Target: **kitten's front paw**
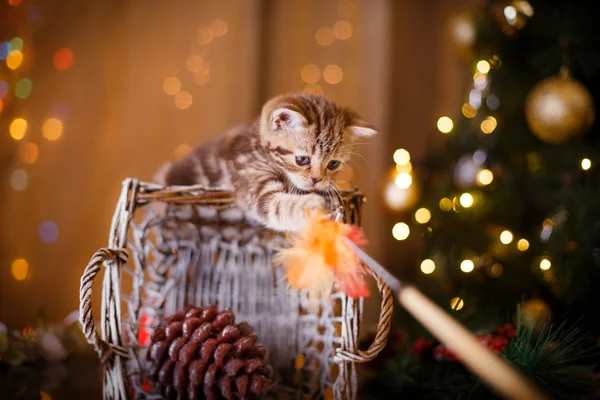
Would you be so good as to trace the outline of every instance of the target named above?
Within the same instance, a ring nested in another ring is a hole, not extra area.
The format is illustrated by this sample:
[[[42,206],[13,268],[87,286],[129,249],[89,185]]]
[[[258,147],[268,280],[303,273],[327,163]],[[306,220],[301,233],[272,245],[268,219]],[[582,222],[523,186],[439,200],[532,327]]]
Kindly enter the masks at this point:
[[[326,210],[326,201],[322,196],[314,194],[308,194],[302,197],[304,197],[302,204],[302,210]]]

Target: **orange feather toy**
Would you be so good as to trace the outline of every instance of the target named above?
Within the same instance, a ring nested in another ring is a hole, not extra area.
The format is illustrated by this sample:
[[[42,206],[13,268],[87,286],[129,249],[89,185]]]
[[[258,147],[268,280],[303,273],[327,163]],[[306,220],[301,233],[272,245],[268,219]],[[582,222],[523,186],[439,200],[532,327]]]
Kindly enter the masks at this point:
[[[287,268],[287,276],[289,284],[299,289],[308,289],[311,296],[326,296],[333,283],[348,296],[352,298],[364,297],[370,295],[364,277],[364,269],[362,263],[353,250],[345,242],[343,238],[347,238],[359,246],[364,246],[366,241],[363,231],[358,227],[331,220],[321,211],[307,211],[308,222],[304,230],[299,235],[292,237],[292,246],[282,250],[278,253],[277,260]]]

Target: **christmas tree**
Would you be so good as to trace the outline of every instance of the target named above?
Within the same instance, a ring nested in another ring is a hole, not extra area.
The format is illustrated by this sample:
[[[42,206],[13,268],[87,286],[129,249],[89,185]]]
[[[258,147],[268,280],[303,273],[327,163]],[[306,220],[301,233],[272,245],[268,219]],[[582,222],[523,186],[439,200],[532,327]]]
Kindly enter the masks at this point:
[[[451,22],[451,31],[474,79],[467,84],[462,109],[437,121],[437,132],[423,160],[411,160],[408,151],[399,148],[393,155],[396,169],[385,195],[389,206],[397,211],[393,235],[400,243],[410,235],[422,235],[422,257],[415,262],[415,283],[474,331],[485,344],[516,365],[553,398],[594,398],[599,395],[593,377],[598,358],[594,340],[600,335],[600,307],[596,291],[600,281],[600,262],[599,129],[596,119],[600,90],[600,26],[589,16],[600,15],[600,3],[581,1],[513,1],[491,1]],[[400,394],[432,398],[491,398],[491,393],[459,364],[451,350],[438,345],[416,324],[403,315],[401,323],[408,346],[393,353],[384,372],[376,374],[369,391],[379,398]]]

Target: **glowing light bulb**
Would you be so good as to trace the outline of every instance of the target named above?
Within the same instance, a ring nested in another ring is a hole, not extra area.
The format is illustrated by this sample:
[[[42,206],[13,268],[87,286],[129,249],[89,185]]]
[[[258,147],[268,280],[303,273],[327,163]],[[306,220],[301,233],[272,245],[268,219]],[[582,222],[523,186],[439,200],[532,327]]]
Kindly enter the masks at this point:
[[[590,159],[586,158],[583,158],[581,162],[581,168],[584,170],[588,170],[590,169],[592,164]]]
[[[392,232],[393,237],[397,240],[401,241],[406,239],[409,235],[410,234],[410,230],[407,224],[405,223],[398,223],[394,225]]]
[[[521,251],[525,251],[529,248],[529,244],[528,240],[524,239],[520,239],[517,243],[517,248]]]
[[[460,204],[465,208],[468,208],[472,206],[474,202],[474,200],[471,194],[467,193],[463,193],[460,197],[459,202],[460,200]]]
[[[464,306],[464,300],[458,297],[455,297],[450,300],[450,304],[451,308],[455,311],[460,311]]]
[[[500,235],[500,241],[504,244],[510,244],[513,240],[513,235],[511,231],[507,230],[504,230]]]
[[[472,260],[470,260],[466,259],[468,260],[463,260],[460,265],[460,268],[463,272],[468,273],[472,272],[474,269],[474,264]]]
[[[490,65],[487,61],[483,60],[482,60],[477,63],[477,70],[482,73],[485,74],[487,74],[490,70]]]
[[[401,165],[402,165],[406,164],[410,162],[410,154],[407,150],[403,149],[397,149],[394,153],[393,158],[395,163]]]
[[[480,171],[479,171],[477,175],[477,180],[480,185],[488,185],[493,181],[494,177],[492,172],[488,169],[484,169]]]
[[[420,266],[421,271],[425,274],[430,274],[434,272],[435,268],[435,264],[433,260],[429,259],[424,259],[426,260],[423,260]]]
[[[551,263],[549,259],[543,258],[540,262],[539,268],[542,270],[547,270],[551,268]]]
[[[419,208],[415,213],[415,219],[418,223],[423,224],[424,224],[430,221],[431,217],[431,212],[426,208]]]
[[[442,116],[444,117],[439,118],[437,122],[437,127],[439,131],[446,134],[450,132],[453,128],[453,120],[446,116]]]
[[[405,189],[411,186],[412,182],[412,178],[410,174],[406,172],[405,172],[398,174],[398,175],[395,180],[396,185],[400,188]]]

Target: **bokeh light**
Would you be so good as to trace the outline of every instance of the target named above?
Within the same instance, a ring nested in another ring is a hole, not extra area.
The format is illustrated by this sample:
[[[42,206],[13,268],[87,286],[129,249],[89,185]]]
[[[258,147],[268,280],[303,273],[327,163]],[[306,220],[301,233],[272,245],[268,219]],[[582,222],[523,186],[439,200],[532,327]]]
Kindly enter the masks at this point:
[[[407,224],[402,222],[400,223],[395,224],[392,230],[392,234],[395,239],[399,241],[405,240],[409,235],[410,234],[410,230]]]
[[[352,35],[353,33],[353,29],[351,23],[345,20],[341,20],[341,21],[336,22],[333,27],[333,32],[334,36],[338,39],[343,40],[349,39]]]
[[[499,277],[502,275],[503,271],[503,267],[502,265],[498,263],[494,263],[491,268],[490,270],[490,274],[494,277]]]
[[[10,40],[10,42],[11,50],[15,50],[22,51],[23,49],[24,42],[22,41],[24,40],[19,37],[14,37],[14,38]]]
[[[463,115],[467,118],[474,118],[477,114],[477,109],[472,106],[468,103],[464,103],[461,110]]]
[[[164,80],[163,85],[163,91],[168,95],[173,96],[178,93],[181,88],[181,84],[179,80],[175,77],[169,77]]]
[[[468,273],[472,272],[474,269],[474,263],[472,260],[466,259],[461,262],[460,267],[461,271]]]
[[[528,247],[530,246],[529,241],[523,238],[524,239],[520,239],[517,243],[517,248],[521,251],[525,251],[530,248]]]
[[[201,45],[206,45],[212,42],[214,38],[214,34],[213,30],[207,27],[201,27],[198,31],[198,40]]]
[[[202,86],[207,84],[210,80],[210,65],[206,62],[205,62],[202,69],[194,74],[193,79],[194,83],[197,85]]]
[[[27,78],[22,78],[16,83],[15,88],[15,94],[18,98],[25,99],[29,97],[31,93],[33,84],[31,80]]]
[[[495,118],[491,116],[489,116],[485,118],[485,119],[481,124],[481,129],[485,134],[489,134],[493,132],[496,128],[497,126],[497,122]]]
[[[11,186],[14,190],[18,191],[22,191],[25,190],[28,184],[28,176],[27,172],[21,169],[12,172],[10,179]]]
[[[409,162],[408,162],[404,164],[396,164],[396,168],[395,168],[398,173],[402,173],[405,172],[407,173],[412,171],[412,164]]]
[[[506,19],[509,23],[513,23],[517,16],[517,11],[515,7],[511,5],[507,6],[506,6],[503,11]]]
[[[405,172],[401,172],[395,179],[395,182],[398,187],[402,189],[405,189],[411,186],[412,182],[412,177],[409,173]]]
[[[477,64],[477,69],[480,73],[487,74],[490,70],[490,65],[487,61],[483,60],[480,60]]]
[[[479,90],[483,90],[487,85],[487,77],[486,75],[479,72],[478,72],[474,74],[473,78],[475,87]]]
[[[483,169],[477,173],[477,182],[481,185],[488,185],[493,181],[494,177],[493,172],[488,169]]]
[[[56,224],[52,221],[46,221],[41,223],[38,229],[38,234],[42,242],[46,243],[50,243],[55,242],[58,238],[58,228]]]
[[[8,83],[4,81],[0,81],[0,99],[3,99],[6,95],[8,92]]]
[[[3,106],[3,102],[0,98],[0,114],[2,112]]]
[[[176,158],[176,159],[180,159],[184,157],[189,154],[189,153],[192,149],[190,145],[186,144],[180,144],[175,150],[174,154]]]
[[[73,63],[74,55],[71,49],[65,48],[59,48],[55,53],[53,59],[53,64],[56,69],[62,71],[68,69]]]
[[[23,54],[21,51],[17,50],[12,50],[8,55],[6,59],[6,64],[8,68],[12,70],[16,70],[21,64],[23,60]]]
[[[321,85],[314,83],[316,84],[309,84],[304,87],[304,91],[312,94],[321,96],[324,95],[324,89]]]
[[[323,78],[327,83],[332,84],[336,84],[340,83],[343,78],[343,72],[342,68],[337,65],[333,64],[325,67],[323,71]]]
[[[453,208],[452,201],[451,199],[447,198],[442,198],[440,201],[439,206],[441,210],[445,211],[449,211]]]
[[[513,236],[512,232],[508,230],[504,230],[500,235],[500,239],[501,243],[506,244],[510,244],[513,240]]]
[[[204,60],[201,55],[196,54],[192,54],[187,58],[186,65],[187,70],[193,73],[195,73],[203,69],[204,64]]]
[[[175,95],[174,100],[175,106],[180,109],[186,109],[190,107],[192,103],[193,99],[192,94],[187,91],[181,91]]]
[[[23,258],[18,258],[12,261],[11,268],[11,272],[14,279],[18,281],[22,281],[28,278],[30,273],[29,269],[29,265],[27,261]]]
[[[10,136],[14,139],[17,140],[21,140],[25,135],[27,131],[27,125],[28,127],[27,121],[23,118],[15,118],[11,123],[9,127]]]
[[[9,42],[1,42],[0,45],[0,60],[6,60],[11,50],[11,46]]]
[[[420,266],[421,271],[425,274],[430,274],[434,272],[435,268],[435,264],[433,260],[429,259],[424,259],[426,260],[423,260]]]
[[[306,82],[307,83],[314,83],[318,82],[321,76],[321,72],[319,67],[314,64],[307,64],[302,67],[300,74],[302,81]]]
[[[539,268],[542,270],[547,270],[551,268],[551,262],[549,259],[545,258],[544,258],[540,261]]]
[[[26,142],[21,145],[19,149],[19,157],[21,161],[27,164],[32,164],[36,162],[38,158],[39,154],[39,150],[38,146],[34,143],[30,142]]]
[[[228,30],[228,26],[227,22],[221,19],[215,19],[211,24],[211,28],[214,36],[216,37],[220,37],[224,36],[227,32]]]
[[[464,306],[464,300],[458,297],[455,297],[450,300],[450,306],[452,310],[456,311],[460,311]]]
[[[394,152],[393,157],[394,161],[396,164],[403,165],[409,163],[410,159],[410,154],[407,150],[403,149],[398,149]]]
[[[12,6],[16,6],[20,4],[21,2],[21,0],[8,0],[8,4]]]
[[[335,39],[332,28],[328,27],[321,27],[316,31],[315,35],[315,39],[318,44],[322,46],[327,46],[331,45],[334,41]]]
[[[453,128],[453,120],[446,116],[442,116],[444,117],[439,118],[437,122],[437,127],[439,131],[446,134],[450,132]]]
[[[415,219],[418,223],[423,224],[424,224],[430,221],[431,217],[431,212],[426,208],[419,208],[415,213]]]
[[[473,196],[471,194],[467,193],[463,193],[460,197],[460,203],[464,208],[468,208],[472,206],[474,202]]]
[[[63,123],[60,119],[54,118],[49,118],[43,121],[42,128],[42,134],[47,140],[54,141],[58,140],[62,136],[63,130]]]
[[[581,162],[581,168],[584,170],[588,170],[590,169],[592,164],[590,159],[587,158],[583,158]]]

